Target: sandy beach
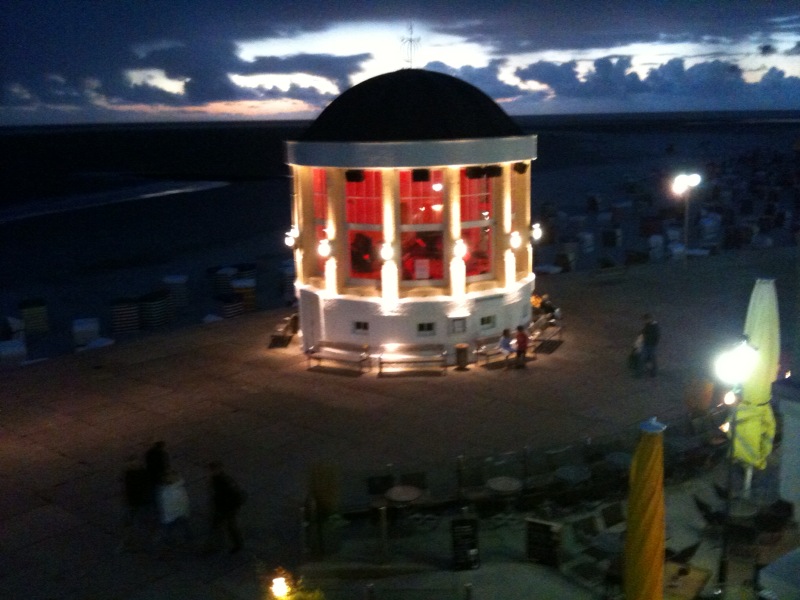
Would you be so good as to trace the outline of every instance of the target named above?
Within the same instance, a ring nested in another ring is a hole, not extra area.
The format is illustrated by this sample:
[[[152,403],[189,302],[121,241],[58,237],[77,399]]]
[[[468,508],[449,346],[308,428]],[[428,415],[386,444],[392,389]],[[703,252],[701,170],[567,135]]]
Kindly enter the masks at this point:
[[[283,244],[283,232],[290,226],[289,181],[284,176],[255,181],[223,181],[200,190],[94,206],[0,223],[0,315],[20,318],[19,303],[36,298],[46,303],[50,333],[29,339],[28,357],[35,359],[74,350],[70,324],[75,318],[99,318],[101,335],[119,341],[148,332],[114,334],[111,329],[111,305],[118,298],[136,298],[164,288],[164,277],[185,276],[189,302],[165,327],[180,327],[220,313],[210,272],[219,267],[243,264],[256,269],[257,309],[271,309],[285,305],[285,265],[290,256]],[[717,204],[734,212],[738,225],[742,225],[741,204],[747,198],[752,205],[746,222],[755,228],[771,197],[784,218],[768,237],[774,245],[789,243],[797,209],[797,168],[791,147],[800,136],[800,125],[778,128],[733,127],[723,130],[664,128],[653,130],[544,131],[539,137],[539,158],[531,169],[532,215],[551,226],[549,243],[538,249],[537,264],[553,262],[565,245],[594,237],[593,248],[582,247],[575,268],[595,267],[603,251],[600,242],[602,231],[612,226],[622,229],[622,245],[612,254],[615,261],[624,261],[631,251],[648,253],[648,240],[642,230],[642,219],[659,219],[663,228],[675,223],[681,207],[666,187],[673,173],[691,169],[714,174],[694,196],[696,218],[702,204],[710,204],[714,193]],[[598,214],[587,214],[587,196],[598,197]]]

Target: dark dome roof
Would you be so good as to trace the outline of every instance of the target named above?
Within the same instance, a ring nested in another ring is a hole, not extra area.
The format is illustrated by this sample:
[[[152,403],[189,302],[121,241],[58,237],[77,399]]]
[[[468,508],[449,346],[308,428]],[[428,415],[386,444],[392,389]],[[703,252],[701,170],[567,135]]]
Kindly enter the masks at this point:
[[[352,142],[374,142],[444,140],[517,136],[523,134],[519,127],[490,97],[474,86],[460,79],[437,72],[415,69],[404,69],[371,78],[345,91],[326,108],[304,133],[301,141]]]

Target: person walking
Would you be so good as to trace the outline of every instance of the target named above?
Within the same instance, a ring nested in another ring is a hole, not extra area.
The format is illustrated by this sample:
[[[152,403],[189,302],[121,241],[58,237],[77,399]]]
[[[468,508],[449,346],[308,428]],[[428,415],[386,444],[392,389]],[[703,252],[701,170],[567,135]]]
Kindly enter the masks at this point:
[[[528,346],[528,336],[523,326],[519,325],[516,329],[516,368],[525,368],[526,364],[525,365],[526,354]]]
[[[208,465],[210,476],[211,518],[211,530],[209,544],[209,550],[217,550],[220,546],[220,539],[223,534],[223,529],[227,534],[231,546],[230,553],[236,553],[243,548],[243,540],[238,521],[238,514],[245,501],[246,496],[234,479],[225,472],[221,463],[213,462]]]
[[[170,463],[169,456],[166,450],[166,443],[162,440],[158,440],[145,452],[145,465],[154,492],[157,491],[158,486],[162,483],[170,468]]]
[[[660,339],[660,326],[649,312],[642,316],[644,325],[641,331],[641,346],[639,352],[639,366],[638,373],[640,377],[648,370],[651,377],[656,377],[658,369],[657,366],[656,349]]]
[[[150,477],[144,465],[134,456],[129,456],[122,476],[123,492],[125,507],[125,514],[123,520],[123,536],[116,551],[121,552],[131,549],[133,538],[136,531],[147,523],[148,510],[153,496]]]
[[[173,469],[167,472],[157,490],[157,505],[160,527],[159,531],[156,535],[154,545],[157,549],[163,543],[171,544],[174,537],[179,531],[182,535],[184,543],[190,543],[194,537],[189,523],[190,507],[190,502],[183,478]]]

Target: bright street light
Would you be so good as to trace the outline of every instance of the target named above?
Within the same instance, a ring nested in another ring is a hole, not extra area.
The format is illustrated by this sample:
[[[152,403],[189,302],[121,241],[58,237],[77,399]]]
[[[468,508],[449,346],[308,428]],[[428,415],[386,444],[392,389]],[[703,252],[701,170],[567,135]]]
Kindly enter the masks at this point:
[[[721,587],[726,583],[729,563],[729,541],[732,498],[735,440],[736,438],[737,410],[742,398],[741,386],[751,375],[758,361],[758,351],[745,340],[719,355],[714,364],[715,372],[718,378],[726,384],[733,386],[733,390],[727,393],[724,398],[724,403],[730,407],[729,428],[730,436],[727,462],[727,483],[725,508],[718,574],[718,583]]]
[[[716,374],[719,379],[728,385],[737,386],[747,380],[752,372],[756,365],[758,355],[757,350],[750,345],[747,341],[742,341],[731,349],[726,351],[719,355],[714,364]]]
[[[675,177],[672,184],[672,192],[677,196],[683,199],[685,204],[684,209],[684,226],[683,230],[684,246],[684,260],[688,259],[689,239],[688,233],[689,223],[689,193],[691,189],[699,185],[701,181],[701,176],[695,172],[691,174],[680,174]]]

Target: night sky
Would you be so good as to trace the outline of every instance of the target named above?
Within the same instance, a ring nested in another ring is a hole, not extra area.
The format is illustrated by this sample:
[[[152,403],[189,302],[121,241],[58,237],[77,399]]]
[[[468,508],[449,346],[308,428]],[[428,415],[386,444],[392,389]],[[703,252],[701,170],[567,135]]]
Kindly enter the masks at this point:
[[[410,67],[440,71],[462,78],[488,93],[510,114],[560,114],[724,110],[800,110],[800,4],[795,0],[699,0],[580,2],[571,0],[526,2],[353,1],[143,0],[4,0],[0,24],[0,125],[314,118],[339,93],[373,75]]]

